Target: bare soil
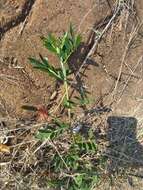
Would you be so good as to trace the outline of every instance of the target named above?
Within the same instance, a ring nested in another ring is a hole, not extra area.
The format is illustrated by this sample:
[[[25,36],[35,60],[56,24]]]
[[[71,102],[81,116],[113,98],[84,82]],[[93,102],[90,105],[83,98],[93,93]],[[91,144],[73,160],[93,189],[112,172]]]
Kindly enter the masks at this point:
[[[34,1],[30,11],[28,5],[28,13],[25,14],[25,19],[19,20],[20,15],[24,12],[26,1],[3,1],[6,3],[1,3],[1,22],[2,38],[0,43],[1,73],[1,82],[0,80],[1,90],[0,95],[2,100],[1,101],[5,102],[5,106],[7,110],[11,117],[22,116],[23,113],[20,107],[24,104],[34,104],[32,105],[46,104],[47,105],[49,97],[52,92],[54,87],[53,82],[47,75],[33,70],[31,66],[28,61],[28,57],[33,56],[37,57],[39,53],[48,56],[52,64],[56,64],[57,60],[53,56],[48,54],[47,50],[43,48],[41,43],[40,36],[46,36],[50,32],[59,35],[64,31],[68,29],[70,22],[74,24],[79,31],[82,33],[85,40],[88,38],[90,32],[93,25],[102,21],[106,16],[111,14],[111,11],[107,3],[102,3],[99,7],[94,0],[88,1],[89,0],[83,2],[79,1]],[[13,61],[13,57],[18,65],[24,69],[19,69],[9,68]],[[9,23],[18,23],[15,25],[9,27]],[[21,32],[22,28],[23,30],[22,35]]]
[[[106,1],[90,0],[53,0],[1,0],[0,3],[0,117],[21,118],[31,118],[31,114],[22,110],[21,106],[26,104],[36,106],[49,104],[51,95],[55,90],[55,81],[44,73],[34,70],[28,61],[28,57],[38,57],[39,53],[48,57],[52,64],[57,65],[57,59],[46,50],[42,45],[40,37],[45,36],[50,32],[58,36],[68,29],[70,23],[73,23],[78,31],[83,35],[83,46],[86,51],[85,55],[78,53],[82,61],[90,50],[93,43],[89,39],[95,31],[91,29],[95,28],[102,31],[112,16],[113,14],[113,5],[115,5],[115,0]],[[136,118],[138,122],[136,132],[137,139],[142,145],[142,126],[143,104],[143,30],[142,22],[143,18],[143,0],[136,0],[135,5],[130,11],[127,6],[122,12],[122,14],[118,14],[115,20],[104,35],[90,58],[92,60],[87,63],[85,73],[85,77],[82,78],[89,94],[89,99],[91,99],[91,107],[96,107],[99,103],[110,107],[113,111],[108,115],[129,116]],[[133,188],[128,181],[121,185],[119,180],[117,189],[128,189],[143,190],[143,185],[138,186],[135,179]],[[71,61],[76,67],[77,55]],[[81,109],[76,115],[83,113]],[[108,189],[108,186],[103,188]]]

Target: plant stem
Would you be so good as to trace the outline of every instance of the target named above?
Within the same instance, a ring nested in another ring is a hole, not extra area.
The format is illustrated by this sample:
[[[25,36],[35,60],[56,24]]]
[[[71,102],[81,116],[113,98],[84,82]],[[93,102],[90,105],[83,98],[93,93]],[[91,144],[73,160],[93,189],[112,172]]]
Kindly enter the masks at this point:
[[[68,86],[67,79],[66,70],[65,65],[64,67],[65,61],[64,64],[62,60],[60,61],[63,74],[64,78],[64,82],[65,92],[66,100],[69,104],[69,99]],[[70,110],[70,109],[68,109],[68,113],[69,119],[69,121],[71,117]]]
[[[63,74],[64,78],[64,84],[65,90],[67,101],[69,100],[68,89],[67,79],[66,70],[63,62],[61,61],[60,61]]]
[[[69,101],[68,86],[67,81],[65,79],[64,83],[66,95],[66,100]]]

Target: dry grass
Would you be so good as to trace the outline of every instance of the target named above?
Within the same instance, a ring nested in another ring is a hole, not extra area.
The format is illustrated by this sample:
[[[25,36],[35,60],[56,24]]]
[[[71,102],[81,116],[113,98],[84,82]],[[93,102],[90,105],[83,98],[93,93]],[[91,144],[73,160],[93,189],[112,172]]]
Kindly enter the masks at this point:
[[[5,131],[5,135],[9,138],[7,144],[9,145],[11,150],[10,154],[0,153],[0,161],[1,173],[0,178],[1,190],[10,189],[31,190],[48,189],[47,184],[48,179],[53,175],[49,172],[51,155],[56,152],[64,162],[59,145],[65,150],[68,150],[69,146],[68,143],[70,136],[63,137],[61,141],[53,143],[52,141],[46,140],[42,142],[36,139],[35,135],[40,128],[46,125],[46,123],[38,123],[35,121],[14,119],[5,117],[0,119],[0,127],[4,122],[4,126],[0,131],[1,137]],[[141,130],[137,133],[137,122],[132,118],[113,118],[116,122],[112,121],[112,123],[108,119],[108,129],[106,122],[109,113],[104,112],[104,111],[98,114],[98,110],[94,110],[87,118],[84,116],[80,118],[80,122],[92,123],[93,126],[96,133],[97,142],[100,152],[108,158],[108,161],[100,183],[98,189],[128,189],[133,187],[135,189],[142,190],[143,189],[140,184],[137,188],[137,182],[140,182],[141,175],[137,173],[140,169],[143,163],[142,160],[142,152],[143,154],[141,143],[142,139]],[[120,0],[115,3],[113,15],[105,27],[99,34],[79,70],[75,75],[79,75],[87,60],[94,52],[102,40],[102,38],[108,36],[108,30],[111,29],[110,34],[112,37],[113,23],[118,22],[125,23],[124,28],[124,52],[121,61],[117,79],[110,95],[111,99],[113,114],[114,112],[114,107],[117,107],[123,96],[130,81],[135,74],[136,76],[136,70],[142,62],[142,57],[139,57],[138,61],[132,69],[127,62],[128,56],[132,43],[136,38],[142,25],[137,18],[135,24],[135,19],[134,0],[128,0],[122,1]],[[118,88],[124,65],[130,73],[119,93]],[[132,21],[134,24],[128,38],[126,38],[126,32],[131,15],[133,17]],[[1,78],[4,78],[13,82],[14,78],[9,78],[9,76],[0,75]],[[50,143],[54,151],[49,152],[47,147]],[[89,10],[86,14],[84,20],[89,13],[93,10]],[[130,125],[130,121],[134,121]],[[134,181],[135,186],[132,185]],[[83,23],[84,19],[80,22]],[[105,68],[108,73],[110,72]],[[79,122],[78,120],[73,123]],[[139,142],[137,138],[137,137],[139,137]],[[3,104],[2,101],[0,106]],[[58,108],[54,109],[57,111]],[[135,111],[134,116],[136,113],[136,109]]]

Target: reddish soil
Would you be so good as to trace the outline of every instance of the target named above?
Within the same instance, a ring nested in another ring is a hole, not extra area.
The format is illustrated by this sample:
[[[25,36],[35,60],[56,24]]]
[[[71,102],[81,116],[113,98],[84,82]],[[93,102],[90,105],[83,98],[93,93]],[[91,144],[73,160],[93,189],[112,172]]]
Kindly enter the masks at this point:
[[[37,57],[39,53],[48,56],[50,60],[53,64],[56,64],[57,60],[43,48],[40,40],[40,36],[46,35],[50,32],[59,35],[64,31],[68,29],[70,22],[74,24],[79,31],[83,34],[84,40],[88,38],[90,32],[93,25],[102,21],[106,16],[111,14],[111,11],[107,3],[103,3],[100,5],[96,4],[94,0],[79,1],[43,1],[41,0],[35,1],[32,3],[30,11],[28,7],[28,13],[25,13],[25,19],[20,17],[20,16],[25,8],[25,4],[29,1],[5,1],[0,3],[0,7],[2,11],[0,15],[1,27],[0,31],[4,31],[1,36],[0,49],[1,68],[0,87],[1,88],[0,95],[2,104],[4,104],[8,114],[12,117],[22,116],[23,113],[21,109],[21,105],[26,104],[30,104],[34,105],[45,104],[47,105],[49,97],[52,92],[54,87],[53,80],[46,75],[38,71],[33,70],[31,66],[28,61],[28,56],[33,56]],[[16,63],[24,69],[8,68],[14,58],[18,62]],[[8,23],[17,23],[13,26]],[[24,30],[21,32],[22,28]]]
[[[89,49],[91,47],[86,44],[91,33],[91,29],[95,26],[100,26],[99,29],[101,31],[106,23],[105,17],[109,20],[112,14],[112,10],[115,0],[106,1],[86,0],[43,0],[1,0],[0,3],[0,116],[4,117],[9,116],[13,118],[24,117],[28,117],[27,113],[20,108],[23,104],[36,105],[48,105],[51,94],[55,91],[55,81],[44,73],[34,70],[28,61],[28,57],[33,56],[38,57],[39,53],[48,57],[51,63],[57,65],[57,59],[44,48],[40,40],[40,36],[46,36],[50,31],[58,36],[68,29],[70,22],[74,24],[83,37],[85,48]],[[142,55],[143,49],[143,28],[141,24],[143,17],[143,0],[136,0],[136,12],[134,11],[129,14],[127,10],[123,10],[121,15],[119,14],[110,28],[103,37],[95,52],[92,56],[92,64],[89,65],[85,72],[86,77],[83,78],[86,87],[89,92],[89,96],[92,101],[92,106],[97,104],[99,99],[103,98],[103,104],[107,105],[112,107],[112,114],[121,115],[125,115],[135,117],[138,121],[139,125],[138,130],[140,132],[142,122],[143,108],[143,83],[142,79],[143,69],[143,59]],[[13,68],[18,65],[20,68]],[[74,63],[76,66],[76,57]],[[121,75],[119,78],[120,72],[121,68]]]

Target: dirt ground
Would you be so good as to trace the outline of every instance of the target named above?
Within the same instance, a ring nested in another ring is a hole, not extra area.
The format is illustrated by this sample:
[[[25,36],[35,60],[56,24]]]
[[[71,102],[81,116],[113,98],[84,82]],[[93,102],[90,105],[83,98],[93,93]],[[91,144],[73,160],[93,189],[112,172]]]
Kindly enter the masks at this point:
[[[53,64],[56,64],[56,59],[51,55],[49,56],[48,52],[43,48],[40,40],[40,36],[46,36],[50,32],[51,32],[57,35],[68,29],[70,22],[74,24],[78,30],[82,33],[85,40],[88,38],[90,32],[93,25],[103,20],[106,16],[111,14],[111,11],[107,3],[103,3],[98,6],[94,0],[88,1],[89,0],[83,2],[79,1],[33,1],[31,8],[27,14],[24,19],[19,16],[23,11],[24,8],[28,1],[2,1],[1,4],[1,19],[0,17],[2,34],[0,46],[1,72],[1,82],[0,80],[1,91],[0,93],[1,101],[4,102],[8,114],[12,117],[22,116],[24,114],[21,109],[21,105],[26,104],[31,104],[36,105],[43,104],[47,104],[49,97],[52,92],[54,87],[53,82],[47,75],[33,70],[31,66],[28,62],[28,57],[33,56],[37,57],[39,53],[41,53],[48,56],[50,60]],[[13,60],[13,58],[22,69],[16,69],[11,67]],[[10,25],[9,22],[16,23],[15,26]],[[98,76],[99,80],[103,80],[101,76]]]
[[[68,29],[70,23],[74,24],[76,28],[83,36],[84,48],[89,52],[91,45],[88,40],[94,29],[102,31],[112,16],[113,14],[113,8],[115,4],[115,0],[63,0],[5,0],[1,0],[0,3],[0,117],[20,118],[31,117],[31,115],[21,109],[21,106],[26,104],[35,106],[40,105],[48,105],[52,94],[55,89],[55,81],[47,75],[33,69],[28,60],[29,57],[38,57],[39,53],[48,57],[51,63],[57,65],[57,59],[43,48],[40,37],[45,36],[50,32],[58,36]],[[112,108],[111,115],[124,116],[130,116],[137,119],[136,137],[141,145],[143,140],[142,127],[143,103],[143,28],[142,24],[143,16],[143,0],[136,0],[134,6],[123,8],[121,14],[117,14],[116,18],[102,38],[95,51],[90,58],[92,59],[91,63],[87,63],[87,67],[85,73],[86,77],[82,79],[89,93],[89,96],[92,100],[91,106],[96,106],[101,99],[103,104]],[[134,186],[130,186],[128,181],[122,184],[119,181],[116,189],[143,190],[143,184],[138,186],[136,180]],[[76,66],[76,58],[74,58],[74,63]],[[104,189],[110,189],[109,186]],[[79,54],[80,57],[85,56]]]

